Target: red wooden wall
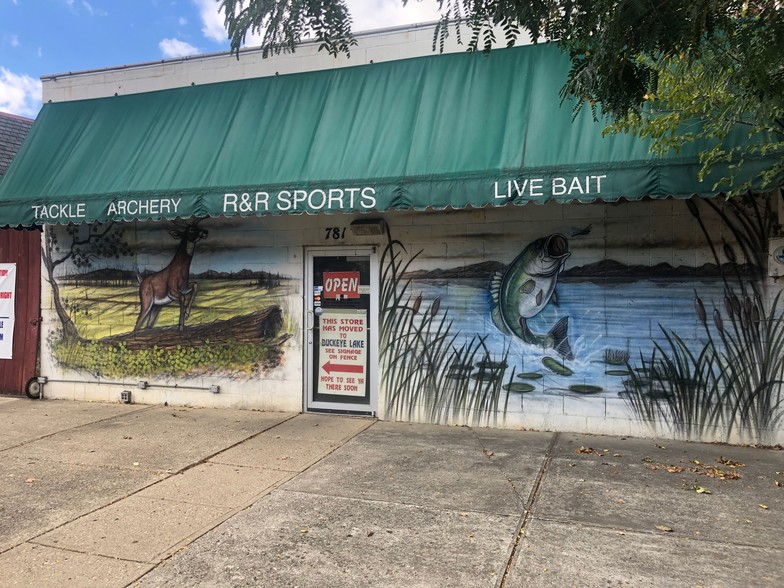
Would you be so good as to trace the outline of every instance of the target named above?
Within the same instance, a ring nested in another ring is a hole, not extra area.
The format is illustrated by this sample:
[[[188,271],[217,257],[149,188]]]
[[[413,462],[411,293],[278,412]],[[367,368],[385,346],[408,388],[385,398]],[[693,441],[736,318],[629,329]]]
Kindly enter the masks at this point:
[[[0,263],[17,263],[15,321],[12,359],[0,359],[0,394],[23,395],[26,382],[36,375],[39,341],[41,277],[41,230],[8,229],[0,229]]]

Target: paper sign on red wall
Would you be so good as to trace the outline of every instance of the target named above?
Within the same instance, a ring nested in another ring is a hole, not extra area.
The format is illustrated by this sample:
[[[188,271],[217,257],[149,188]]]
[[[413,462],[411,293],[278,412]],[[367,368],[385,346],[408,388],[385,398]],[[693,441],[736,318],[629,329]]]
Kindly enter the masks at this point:
[[[345,299],[359,298],[360,272],[326,272],[323,274],[324,288],[324,299],[334,299],[338,298]]]
[[[0,359],[12,359],[15,317],[16,263],[2,263],[0,266]]]

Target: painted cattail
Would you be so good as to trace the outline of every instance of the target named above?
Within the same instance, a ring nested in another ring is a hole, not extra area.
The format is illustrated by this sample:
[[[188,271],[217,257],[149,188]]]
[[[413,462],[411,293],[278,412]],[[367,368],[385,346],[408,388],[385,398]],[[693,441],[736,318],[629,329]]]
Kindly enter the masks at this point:
[[[414,314],[418,313],[419,310],[421,305],[422,299],[422,294],[420,293],[416,299],[414,301],[412,308],[412,310]]]
[[[740,301],[737,296],[734,293],[732,296],[732,306],[735,314],[739,316],[741,315],[741,306]]]
[[[706,325],[706,313],[704,305],[701,299],[697,295],[695,290],[695,297],[694,301],[696,314],[699,320],[703,325]]]
[[[729,296],[725,296],[725,307],[729,318],[732,319],[734,314],[732,302]]]
[[[716,327],[720,333],[723,333],[724,328],[723,325],[723,321],[720,313],[718,309],[714,309],[713,316],[714,322],[716,326]]]
[[[440,307],[440,297],[437,297],[431,306],[430,311],[431,316],[435,316],[437,313]]]

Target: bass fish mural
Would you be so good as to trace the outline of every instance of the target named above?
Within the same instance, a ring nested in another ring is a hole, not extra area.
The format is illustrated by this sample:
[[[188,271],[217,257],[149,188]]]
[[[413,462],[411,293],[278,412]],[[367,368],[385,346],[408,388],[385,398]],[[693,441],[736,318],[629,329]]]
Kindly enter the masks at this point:
[[[555,290],[559,275],[563,270],[566,259],[570,256],[567,239],[564,235],[557,233],[531,242],[513,262],[502,272],[498,272],[491,281],[492,311],[492,320],[496,327],[504,334],[517,336],[526,343],[544,348],[551,348],[563,358],[570,360],[574,357],[568,338],[568,317],[561,318],[546,335],[533,333],[526,322],[539,314],[551,300],[556,301]]]

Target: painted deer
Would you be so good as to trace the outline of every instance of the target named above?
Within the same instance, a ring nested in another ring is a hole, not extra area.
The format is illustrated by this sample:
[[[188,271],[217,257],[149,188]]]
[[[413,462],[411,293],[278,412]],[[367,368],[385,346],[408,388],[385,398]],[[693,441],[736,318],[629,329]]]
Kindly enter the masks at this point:
[[[185,225],[180,229],[176,229],[169,232],[174,239],[179,239],[180,243],[172,260],[165,268],[143,279],[137,274],[140,283],[139,292],[141,307],[134,329],[153,328],[162,307],[176,301],[180,307],[179,326],[180,333],[184,330],[185,319],[189,317],[191,308],[198,288],[195,282],[189,282],[190,267],[196,242],[207,237],[208,231],[198,228],[198,221]]]

